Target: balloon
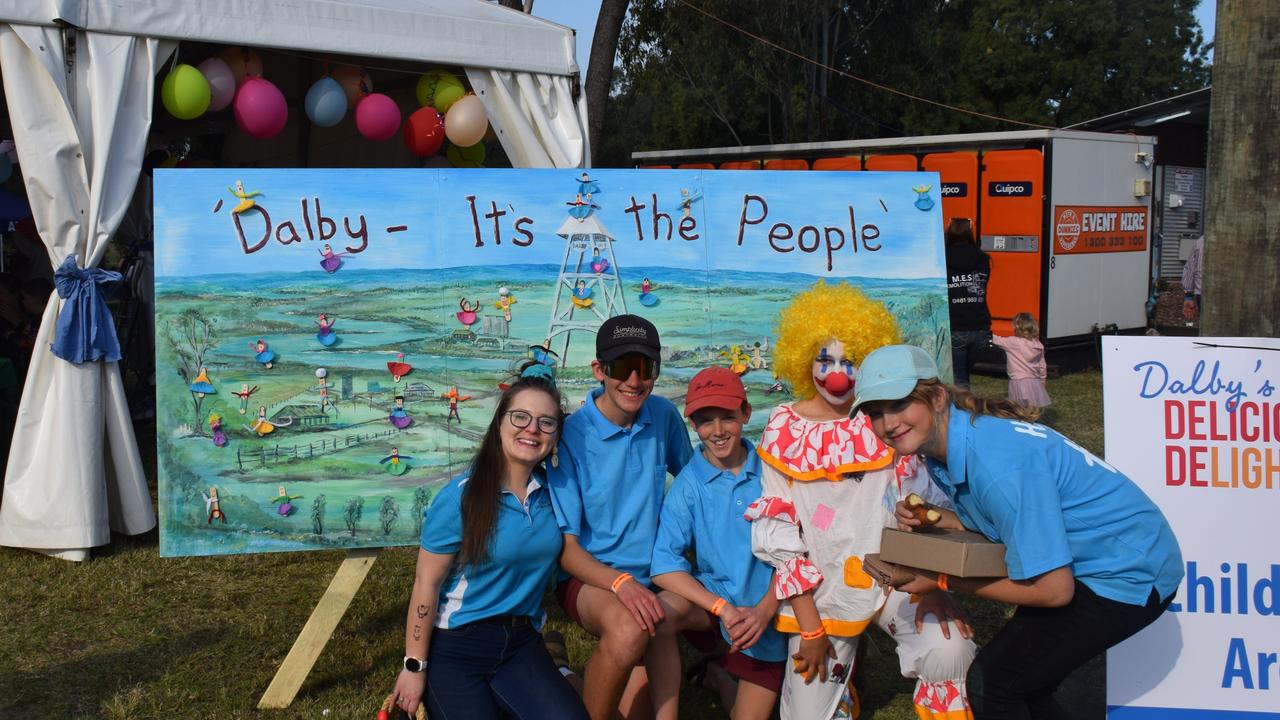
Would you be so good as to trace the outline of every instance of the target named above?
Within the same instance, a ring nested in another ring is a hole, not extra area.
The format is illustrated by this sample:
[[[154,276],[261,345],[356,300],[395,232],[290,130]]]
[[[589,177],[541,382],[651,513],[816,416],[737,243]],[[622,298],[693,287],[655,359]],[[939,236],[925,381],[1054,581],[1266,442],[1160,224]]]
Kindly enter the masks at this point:
[[[363,97],[373,92],[373,85],[371,77],[363,69],[352,66],[342,65],[333,70],[332,75],[345,91],[349,108],[355,109]]]
[[[312,85],[305,96],[304,105],[306,114],[315,125],[322,127],[331,127],[339,123],[343,118],[348,109],[346,95],[340,84],[330,76],[325,76]]]
[[[242,86],[247,77],[261,77],[263,73],[263,68],[261,60],[256,51],[246,47],[228,47],[220,54],[220,58],[227,64],[234,76],[237,87]]]
[[[260,77],[251,77],[246,79],[236,95],[234,103],[234,112],[237,123],[244,132],[258,139],[269,139],[278,134],[285,126],[288,116],[288,110],[284,96],[274,84]]]
[[[219,111],[229,106],[233,100],[237,85],[234,74],[226,62],[217,57],[211,57],[199,64],[198,68],[209,84],[211,92],[211,99],[209,105],[210,110]]]
[[[179,119],[188,120],[197,118],[207,110],[210,104],[211,94],[210,85],[200,71],[188,64],[179,64],[165,78],[162,85],[161,96],[164,107],[170,114]]]
[[[462,168],[478,168],[482,166],[486,153],[485,146],[481,143],[468,147],[461,147],[457,145],[450,145],[446,151],[446,157],[453,167]]]
[[[422,75],[417,83],[416,94],[419,104],[424,107],[431,106],[443,113],[447,112],[454,103],[466,94],[465,87],[457,77],[450,73],[443,71],[432,71]]]
[[[474,95],[467,95],[455,102],[445,116],[445,131],[448,138],[453,144],[465,147],[473,146],[482,141],[488,126],[483,103]]]
[[[355,118],[358,131],[367,139],[375,141],[382,141],[393,137],[399,128],[401,120],[401,114],[393,99],[383,94],[372,94],[364,97],[357,106]]]
[[[423,107],[411,114],[404,127],[403,139],[409,150],[419,157],[427,157],[437,154],[444,141],[444,130],[441,115],[432,107]]]

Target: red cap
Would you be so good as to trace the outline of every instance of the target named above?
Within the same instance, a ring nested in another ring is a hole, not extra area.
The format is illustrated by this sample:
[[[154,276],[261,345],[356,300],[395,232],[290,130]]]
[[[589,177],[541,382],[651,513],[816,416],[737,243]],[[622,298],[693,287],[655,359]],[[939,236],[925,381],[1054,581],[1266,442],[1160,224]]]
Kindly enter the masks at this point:
[[[744,386],[737,374],[725,367],[715,366],[701,370],[693,377],[688,386],[684,416],[688,417],[699,410],[710,407],[731,410],[739,409],[747,399]]]

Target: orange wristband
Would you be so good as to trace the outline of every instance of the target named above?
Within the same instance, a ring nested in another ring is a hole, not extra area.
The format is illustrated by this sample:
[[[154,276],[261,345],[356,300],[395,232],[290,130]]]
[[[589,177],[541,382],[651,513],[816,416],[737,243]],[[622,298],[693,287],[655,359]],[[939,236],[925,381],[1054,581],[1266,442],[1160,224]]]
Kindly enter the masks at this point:
[[[718,617],[723,609],[727,605],[727,601],[723,598],[718,598],[712,606],[710,611],[713,615]]]
[[[632,574],[624,572],[619,575],[613,582],[610,589],[616,594],[622,585],[629,581],[634,580]]]
[[[948,580],[948,575],[944,573],[939,573],[937,579],[936,583],[938,588],[944,591],[949,591]]]
[[[804,640],[814,640],[826,636],[826,632],[825,627],[820,626],[815,630],[808,632],[800,631],[800,637]]]

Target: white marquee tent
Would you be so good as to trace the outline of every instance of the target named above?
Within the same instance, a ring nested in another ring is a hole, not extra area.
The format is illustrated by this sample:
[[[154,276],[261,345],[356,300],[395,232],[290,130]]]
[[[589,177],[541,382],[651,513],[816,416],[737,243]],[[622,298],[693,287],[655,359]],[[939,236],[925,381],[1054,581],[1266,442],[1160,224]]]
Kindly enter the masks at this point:
[[[73,254],[81,268],[97,267],[133,196],[152,124],[154,79],[179,42],[193,41],[463,66],[509,159],[518,167],[580,167],[589,165],[585,102],[572,96],[578,73],[573,30],[481,0],[276,0],[0,0],[0,66],[24,182],[37,228],[55,268]],[[48,351],[61,303],[56,293],[48,301],[21,400],[0,506],[0,544],[33,549],[69,560],[85,560],[89,548],[109,543],[111,530],[138,535],[156,524],[119,371],[115,363],[71,364]]]

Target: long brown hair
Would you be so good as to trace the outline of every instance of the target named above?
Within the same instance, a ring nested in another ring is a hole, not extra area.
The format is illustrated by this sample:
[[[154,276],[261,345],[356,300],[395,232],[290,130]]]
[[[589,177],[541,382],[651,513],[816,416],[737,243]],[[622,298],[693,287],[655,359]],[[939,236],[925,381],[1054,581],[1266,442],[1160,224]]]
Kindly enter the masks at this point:
[[[918,400],[932,406],[933,398],[940,392],[944,392],[951,404],[970,413],[973,419],[980,415],[986,415],[1006,419],[1036,422],[1040,416],[1040,409],[1027,407],[1004,398],[988,398],[979,396],[966,389],[942,383],[935,379],[919,380],[908,397],[914,400]]]
[[[550,396],[557,409],[557,419],[563,421],[562,397],[554,384],[541,377],[520,377],[503,392],[470,468],[469,477],[462,491],[461,501],[462,537],[459,559],[463,564],[481,564],[489,558],[489,544],[495,532],[499,500],[502,488],[502,480],[507,468],[500,431],[514,397],[524,390],[537,390]]]

